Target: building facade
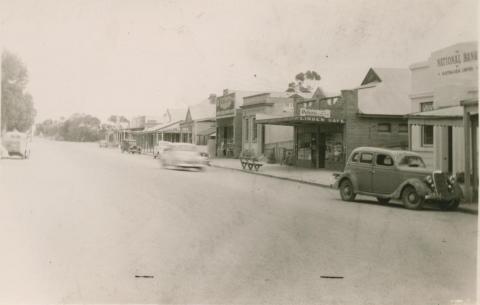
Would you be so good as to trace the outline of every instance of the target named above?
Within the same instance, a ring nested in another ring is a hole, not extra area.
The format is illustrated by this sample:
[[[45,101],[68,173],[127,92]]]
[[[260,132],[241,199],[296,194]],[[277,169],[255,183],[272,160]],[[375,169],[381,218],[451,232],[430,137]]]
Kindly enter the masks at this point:
[[[415,63],[410,66],[412,77],[410,100],[411,100],[411,113],[409,117],[410,136],[409,141],[411,150],[422,154],[432,168],[455,174],[461,177],[469,175],[473,178],[469,182],[478,190],[477,163],[478,113],[472,105],[478,105],[478,73],[477,42],[466,42],[457,44],[432,52],[426,61]],[[464,127],[465,107],[467,104],[469,123],[466,131]]]
[[[256,121],[259,118],[278,116],[293,115],[293,108],[294,99],[287,97],[290,95],[283,92],[267,92],[245,97],[243,104],[240,108],[242,109],[242,152],[257,156],[261,155],[265,155],[270,162],[275,162],[281,159],[285,150],[293,150],[293,126],[267,125],[257,124]]]

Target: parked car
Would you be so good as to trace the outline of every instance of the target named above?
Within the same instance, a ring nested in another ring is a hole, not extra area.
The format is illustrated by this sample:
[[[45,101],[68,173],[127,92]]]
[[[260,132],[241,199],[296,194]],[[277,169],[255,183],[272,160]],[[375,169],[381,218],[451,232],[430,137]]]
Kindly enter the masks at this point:
[[[196,145],[188,143],[172,143],[168,148],[164,149],[163,153],[160,157],[160,161],[163,167],[186,168],[203,169],[205,165],[205,159],[201,155],[196,146]]]
[[[2,144],[9,156],[18,156],[23,159],[27,159],[30,155],[29,142],[29,138],[26,133],[22,133],[17,131],[11,131],[5,133],[2,140]]]
[[[129,152],[130,147],[135,145],[136,147],[136,141],[134,140],[123,140],[120,145],[121,152]]]
[[[141,154],[141,147],[135,144],[136,145],[131,145],[128,150],[129,153],[134,154],[136,153]]]
[[[421,209],[425,202],[435,202],[443,209],[456,209],[464,195],[454,176],[440,171],[427,169],[421,155],[412,152],[369,147],[360,147],[353,151],[347,161],[344,172],[337,175],[335,186],[339,189],[342,200],[347,201],[353,201],[357,194],[376,197],[380,203],[387,203],[392,199],[401,199],[405,207],[409,209]]]
[[[162,154],[165,149],[166,148],[170,146],[171,142],[165,141],[159,141],[157,145],[153,147],[153,157],[154,159],[159,158],[161,154]]]

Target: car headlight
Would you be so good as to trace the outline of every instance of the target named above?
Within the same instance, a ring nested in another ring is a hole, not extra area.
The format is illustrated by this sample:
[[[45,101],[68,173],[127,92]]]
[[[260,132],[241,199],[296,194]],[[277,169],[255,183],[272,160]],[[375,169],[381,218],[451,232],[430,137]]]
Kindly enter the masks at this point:
[[[429,175],[425,177],[425,180],[428,186],[433,189],[434,187],[434,182],[432,176]]]
[[[452,185],[454,185],[456,181],[456,177],[453,175],[448,178],[448,182]]]

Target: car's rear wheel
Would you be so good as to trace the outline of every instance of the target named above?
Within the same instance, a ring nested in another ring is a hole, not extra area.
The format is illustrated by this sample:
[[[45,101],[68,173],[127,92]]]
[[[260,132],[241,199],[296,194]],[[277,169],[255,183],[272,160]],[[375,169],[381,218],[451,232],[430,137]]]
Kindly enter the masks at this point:
[[[381,204],[388,204],[390,200],[390,198],[385,198],[377,197],[377,201]]]
[[[408,209],[413,209],[417,210],[422,208],[424,200],[424,198],[419,195],[416,190],[413,186],[406,186],[402,193],[402,199],[404,206]]]
[[[340,185],[340,191],[341,199],[345,201],[352,201],[355,199],[356,195],[354,192],[353,184],[352,184],[350,180],[346,179],[342,181]]]

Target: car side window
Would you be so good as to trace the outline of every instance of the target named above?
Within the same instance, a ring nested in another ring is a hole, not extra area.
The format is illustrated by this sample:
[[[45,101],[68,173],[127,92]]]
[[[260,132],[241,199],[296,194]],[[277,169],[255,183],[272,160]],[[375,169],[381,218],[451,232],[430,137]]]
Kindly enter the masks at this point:
[[[359,160],[359,155],[361,155],[357,152],[355,153],[354,153],[351,159],[352,162],[358,162]]]
[[[386,166],[393,166],[393,160],[391,156],[384,154],[378,154],[376,159],[376,163],[377,165]]]
[[[360,162],[363,163],[367,163],[371,164],[373,160],[373,154],[371,153],[362,153],[360,157]]]

